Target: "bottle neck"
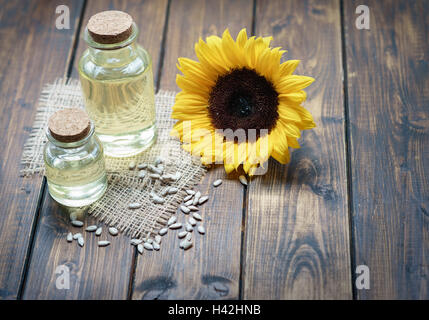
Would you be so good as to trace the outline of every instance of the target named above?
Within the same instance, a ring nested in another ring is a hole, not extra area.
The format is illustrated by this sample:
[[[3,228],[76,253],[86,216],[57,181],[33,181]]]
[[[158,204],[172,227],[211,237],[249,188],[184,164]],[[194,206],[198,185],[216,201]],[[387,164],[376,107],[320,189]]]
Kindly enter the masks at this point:
[[[137,54],[137,45],[134,41],[132,43],[124,47],[116,49],[111,49],[107,50],[90,47],[88,48],[91,60],[97,65],[107,65],[111,68],[118,67],[128,63],[136,58]]]
[[[135,23],[133,23],[132,28],[132,32],[130,36],[122,42],[110,44],[102,44],[94,41],[90,35],[86,27],[84,34],[84,39],[88,45],[90,57],[96,65],[107,65],[114,68],[119,67],[130,62],[135,59],[138,54],[137,51],[137,45],[136,41],[138,34],[138,29]]]

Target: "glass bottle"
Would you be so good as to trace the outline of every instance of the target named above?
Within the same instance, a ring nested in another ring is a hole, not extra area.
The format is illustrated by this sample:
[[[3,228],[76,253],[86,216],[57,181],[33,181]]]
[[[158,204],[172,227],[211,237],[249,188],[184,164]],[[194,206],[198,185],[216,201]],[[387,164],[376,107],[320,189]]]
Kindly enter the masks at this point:
[[[49,192],[53,199],[62,204],[69,207],[80,207],[88,205],[102,197],[107,187],[107,180],[103,152],[103,148],[101,143],[94,133],[94,125],[85,112],[81,109],[75,109],[71,108],[56,112],[49,120],[49,124],[46,133],[48,140],[44,148],[45,174],[47,178]]]
[[[119,11],[106,11],[95,15],[90,19],[84,33],[84,38],[89,47],[83,54],[78,65],[81,86],[83,93],[86,111],[95,123],[96,133],[103,144],[106,155],[114,157],[123,157],[135,155],[143,151],[152,145],[156,138],[154,92],[151,57],[136,41],[138,34],[138,28],[129,15]],[[129,17],[121,33],[120,27],[124,17]],[[113,28],[116,33],[109,33],[109,26]],[[101,24],[97,25],[101,20]]]

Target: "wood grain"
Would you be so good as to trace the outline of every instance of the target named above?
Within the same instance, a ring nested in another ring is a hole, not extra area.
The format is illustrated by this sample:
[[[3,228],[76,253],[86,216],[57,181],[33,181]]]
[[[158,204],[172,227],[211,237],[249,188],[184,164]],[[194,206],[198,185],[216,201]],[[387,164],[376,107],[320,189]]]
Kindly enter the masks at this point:
[[[81,249],[75,241],[71,244],[67,243],[65,237],[69,231],[78,232],[76,228],[71,227],[66,211],[56,204],[46,192],[41,211],[40,218],[34,242],[34,247],[29,266],[28,275],[23,298],[29,299],[126,299],[129,295],[129,285],[134,263],[134,248],[130,245],[128,237],[120,235],[114,238],[107,234],[107,227],[99,240],[94,234],[78,230],[84,234],[85,246]],[[139,40],[143,40],[143,45],[147,42],[149,52],[155,57],[153,65],[158,66],[158,57],[160,53],[167,1],[114,1],[108,2],[99,0],[89,2],[86,7],[81,35],[90,16],[100,11],[111,9],[122,10],[130,13],[140,28]],[[55,284],[59,275],[54,272],[59,265],[66,265],[70,271],[70,290],[58,290]],[[101,238],[111,240],[111,246],[104,248],[98,248],[97,243]],[[87,47],[85,42],[81,39],[77,51],[75,66],[83,50]],[[86,217],[87,225],[95,223],[94,219]],[[75,67],[72,74],[77,77],[77,71]],[[154,71],[155,75],[157,71],[155,67]]]
[[[202,207],[201,212],[207,232],[203,237],[194,231],[194,247],[186,251],[179,249],[178,231],[170,231],[163,239],[160,252],[146,252],[138,258],[132,299],[238,299],[239,293],[240,256],[243,195],[243,188],[236,179],[226,179],[223,167],[219,167],[210,171],[196,188],[211,197]],[[194,44],[199,38],[214,34],[221,35],[226,27],[230,28],[231,33],[235,36],[241,28],[246,27],[250,30],[252,18],[252,7],[248,1],[172,1],[165,50],[166,53],[161,78],[161,89],[178,90],[175,83],[177,58],[182,56],[195,59]],[[225,179],[221,187],[213,189],[212,182],[219,178]],[[185,220],[183,213],[177,213],[180,221]]]
[[[355,8],[362,3],[358,1],[344,1],[344,15],[348,80],[348,101],[350,117],[349,123],[351,152],[354,248],[356,252],[356,265],[368,265],[370,272],[370,290],[357,290],[357,299],[429,299],[429,293],[429,93],[429,41],[429,3],[425,1],[365,1],[370,10],[370,30],[358,30],[355,26]]]
[[[243,299],[352,299],[348,223],[343,95],[342,90],[341,33],[339,3],[335,1],[291,1],[258,1],[256,12],[256,35],[274,35],[273,46],[281,46],[288,50],[287,58],[303,60],[295,73],[312,76],[317,80],[307,90],[309,98],[305,105],[314,116],[317,128],[305,132],[300,140],[301,148],[292,152],[292,159],[289,165],[283,166],[273,160],[269,162],[268,174],[255,178],[250,184],[246,228],[245,259],[243,269]]]
[[[17,299],[31,240],[31,232],[43,177],[20,178],[19,167],[23,146],[30,132],[36,109],[37,102],[43,83],[51,81],[65,74],[75,36],[75,28],[82,6],[82,1],[69,1],[0,1],[0,40],[1,44],[0,57],[0,129],[3,145],[0,151],[0,196],[0,299]],[[70,9],[70,30],[59,30],[55,28],[55,7],[61,4],[68,5]]]

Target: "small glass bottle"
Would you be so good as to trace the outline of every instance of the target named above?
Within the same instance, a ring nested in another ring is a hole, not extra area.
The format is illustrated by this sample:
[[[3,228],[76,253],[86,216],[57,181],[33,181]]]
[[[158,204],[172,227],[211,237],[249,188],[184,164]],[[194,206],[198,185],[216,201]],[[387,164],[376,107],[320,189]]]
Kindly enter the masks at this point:
[[[48,140],[45,146],[44,151],[45,172],[47,179],[49,192],[53,199],[62,204],[69,207],[80,207],[88,205],[102,197],[107,187],[107,179],[104,160],[102,144],[94,134],[94,125],[84,110],[76,108],[71,108],[59,111],[50,117],[46,133]]]
[[[81,85],[86,109],[91,119],[95,122],[96,132],[103,144],[106,155],[114,157],[123,157],[135,155],[143,151],[152,145],[156,138],[154,90],[151,59],[148,53],[136,43],[138,28],[129,14],[119,11],[103,11],[91,17],[84,32],[84,38],[89,47],[83,54],[80,59],[78,67]]]

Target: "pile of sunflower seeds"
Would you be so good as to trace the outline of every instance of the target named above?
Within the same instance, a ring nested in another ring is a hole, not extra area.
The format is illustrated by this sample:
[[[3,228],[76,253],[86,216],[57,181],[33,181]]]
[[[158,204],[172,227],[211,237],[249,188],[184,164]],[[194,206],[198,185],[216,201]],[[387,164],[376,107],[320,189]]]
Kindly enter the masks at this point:
[[[206,195],[202,195],[200,191],[186,190],[186,195],[183,200],[183,204],[180,206],[180,210],[188,219],[183,223],[179,222],[175,214],[168,220],[167,226],[159,230],[158,234],[152,239],[149,233],[146,238],[138,239],[131,239],[130,244],[136,247],[138,252],[142,254],[145,249],[150,251],[155,250],[160,250],[161,238],[170,230],[176,230],[181,231],[178,234],[179,239],[183,239],[180,243],[180,248],[186,250],[193,246],[192,234],[195,227],[199,234],[203,235],[207,232],[202,224],[203,218],[198,212],[201,205],[208,201],[209,197]],[[175,194],[180,190],[168,184],[178,181],[181,177],[181,173],[177,172],[174,174],[164,172],[163,158],[156,158],[154,165],[143,163],[137,165],[135,161],[130,162],[128,168],[131,170],[139,170],[138,177],[142,179],[147,177],[153,180],[159,180],[167,185],[159,195],[153,192],[151,195],[152,201],[156,204],[164,204],[166,196]],[[69,232],[66,239],[69,242],[77,241],[80,247],[83,247],[85,242],[81,233],[75,233]],[[85,232],[94,232],[97,237],[102,235],[102,228],[95,225],[86,226]],[[84,223],[71,215],[71,224],[75,227],[82,228]],[[128,203],[128,209],[133,210],[140,209],[143,205],[138,202]],[[110,241],[106,240],[101,240],[97,242],[99,247],[105,247],[110,245]],[[111,226],[108,230],[110,235],[115,236],[120,232],[115,228]],[[212,183],[215,188],[221,185],[223,181],[220,178]],[[243,184],[248,182],[239,177]]]
[[[173,214],[167,222],[167,226],[159,230],[158,234],[152,239],[148,234],[148,238],[138,239],[131,239],[130,243],[137,247],[138,252],[142,254],[145,249],[150,251],[153,250],[159,250],[162,237],[167,234],[169,230],[175,230],[179,231],[178,238],[182,240],[179,245],[180,248],[186,250],[193,246],[192,235],[195,228],[199,234],[203,235],[207,232],[202,224],[203,217],[198,213],[199,207],[206,202],[209,198],[208,196],[203,196],[200,191],[186,190],[186,195],[180,208],[180,212],[186,217],[184,222],[179,222],[177,214]],[[213,182],[213,186],[217,187],[222,184],[222,180],[220,179]]]
[[[149,179],[152,181],[158,180],[164,184],[168,186],[164,188],[159,195],[153,192],[151,194],[151,198],[153,203],[158,204],[163,204],[165,201],[165,196],[172,195],[178,192],[178,188],[170,186],[170,184],[176,182],[180,179],[182,175],[180,172],[170,173],[165,173],[164,163],[164,159],[160,157],[155,160],[154,164],[141,163],[137,165],[135,161],[131,161],[128,166],[129,170],[135,170],[137,167],[138,173],[138,177],[141,179]],[[141,208],[141,204],[137,202],[128,204],[128,209],[137,209]]]
[[[70,232],[66,235],[67,242],[73,242],[73,240],[76,240],[79,246],[83,247],[85,243],[82,233],[78,232],[73,234],[74,233]],[[99,238],[102,234],[102,227],[100,227],[96,225],[90,225],[85,228],[85,231],[89,233],[94,233]],[[81,221],[72,219],[71,222],[72,226],[78,228],[82,228],[85,224]],[[116,236],[120,233],[119,232],[115,227],[109,227],[108,229],[108,233],[112,236]],[[101,247],[105,247],[109,245],[110,245],[110,241],[106,240],[99,240],[98,242],[98,246]]]

